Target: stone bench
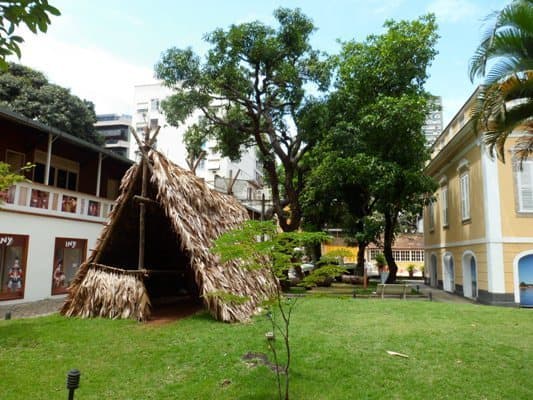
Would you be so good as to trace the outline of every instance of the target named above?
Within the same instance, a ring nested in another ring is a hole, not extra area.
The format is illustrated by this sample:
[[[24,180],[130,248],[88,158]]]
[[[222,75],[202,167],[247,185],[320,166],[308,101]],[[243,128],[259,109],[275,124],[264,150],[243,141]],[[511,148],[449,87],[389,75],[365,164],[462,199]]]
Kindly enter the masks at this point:
[[[401,298],[406,299],[406,296],[411,287],[407,284],[383,284],[381,283],[377,285],[376,295],[384,299],[386,295],[399,295]]]

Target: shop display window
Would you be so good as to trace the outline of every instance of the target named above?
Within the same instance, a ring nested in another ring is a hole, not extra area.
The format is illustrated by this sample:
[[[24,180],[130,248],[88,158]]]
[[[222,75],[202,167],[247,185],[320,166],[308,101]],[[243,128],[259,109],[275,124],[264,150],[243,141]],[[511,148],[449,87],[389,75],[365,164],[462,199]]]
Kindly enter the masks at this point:
[[[17,235],[0,233],[0,300],[5,300],[23,298],[26,276],[26,264],[28,245],[28,236],[24,235]]]
[[[75,276],[81,263],[85,260],[86,255],[87,241],[86,239],[63,238],[56,238],[55,243],[54,259],[52,277],[52,294],[62,294],[67,292],[67,290]]]

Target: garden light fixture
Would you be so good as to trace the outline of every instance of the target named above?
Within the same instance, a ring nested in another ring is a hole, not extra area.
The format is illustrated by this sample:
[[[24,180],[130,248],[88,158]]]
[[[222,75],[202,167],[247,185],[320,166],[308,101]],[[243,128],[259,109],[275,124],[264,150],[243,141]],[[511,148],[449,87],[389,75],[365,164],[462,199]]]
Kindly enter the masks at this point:
[[[76,369],[73,369],[68,372],[67,377],[67,388],[69,392],[68,400],[73,400],[74,398],[74,391],[79,387],[80,375],[80,371]]]

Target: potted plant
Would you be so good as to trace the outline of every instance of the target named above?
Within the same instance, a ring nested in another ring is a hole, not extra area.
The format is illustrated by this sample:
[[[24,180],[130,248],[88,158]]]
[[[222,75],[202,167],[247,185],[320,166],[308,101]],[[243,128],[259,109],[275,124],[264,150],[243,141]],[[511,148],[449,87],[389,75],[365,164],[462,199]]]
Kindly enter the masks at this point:
[[[378,253],[375,257],[375,261],[377,266],[381,281],[381,283],[385,283],[385,282],[388,277],[387,264],[385,256],[381,253]]]
[[[408,275],[409,273],[409,278],[413,278],[415,270],[416,270],[416,266],[413,264],[409,264],[407,267]]]

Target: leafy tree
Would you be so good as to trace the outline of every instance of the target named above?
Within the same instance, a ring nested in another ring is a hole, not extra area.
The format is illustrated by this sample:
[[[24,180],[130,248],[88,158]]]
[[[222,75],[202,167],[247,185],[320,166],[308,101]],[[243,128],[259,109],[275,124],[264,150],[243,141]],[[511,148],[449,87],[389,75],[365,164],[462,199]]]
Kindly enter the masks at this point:
[[[94,126],[96,119],[93,103],[79,98],[71,94],[69,89],[50,83],[42,73],[18,64],[10,63],[8,70],[0,73],[0,105],[23,115],[31,119],[37,120],[45,124],[86,140],[93,143],[100,144],[104,141],[96,132]]]
[[[193,125],[188,128],[184,135],[183,141],[187,150],[187,156],[186,161],[189,168],[194,174],[200,162],[206,158],[206,151],[203,149],[206,142],[206,137],[205,132],[208,130],[204,119],[201,119],[199,123]]]
[[[329,116],[331,127],[315,148],[315,152],[320,155],[320,163],[313,173],[318,175],[309,181],[311,187],[318,185],[335,195],[337,201],[343,204],[364,233],[364,219],[378,211],[383,217],[383,251],[390,269],[389,282],[395,282],[397,266],[391,253],[400,214],[422,204],[429,194],[435,190],[435,182],[423,174],[424,163],[429,156],[421,129],[430,107],[429,94],[425,92],[423,86],[427,77],[427,68],[437,52],[434,48],[437,38],[434,15],[427,15],[413,21],[389,21],[385,23],[386,32],[380,35],[371,35],[363,42],[346,42],[337,58],[337,71],[336,90],[328,100]],[[320,180],[320,171],[329,169],[331,172]]]
[[[313,145],[313,132],[304,129],[306,112],[314,103],[306,95],[306,90],[313,86],[324,91],[329,83],[329,66],[309,44],[310,35],[315,29],[310,19],[299,11],[281,8],[273,12],[279,27],[273,28],[257,21],[230,26],[227,30],[217,29],[204,37],[211,46],[203,63],[191,49],[171,48],[164,53],[156,66],[156,76],[178,92],[161,104],[170,124],[176,126],[180,124],[195,110],[200,110],[211,127],[205,132],[216,140],[221,154],[237,160],[243,148],[256,146],[261,154],[267,179],[272,189],[273,207],[283,231],[292,231],[299,227],[301,218],[300,195],[303,188],[305,171],[301,160]],[[278,164],[282,166],[283,178],[278,171]],[[283,211],[287,205],[290,209],[289,216]]]
[[[484,132],[484,138],[492,154],[496,152],[501,159],[505,161],[504,148],[507,137],[515,130],[519,130],[521,134],[516,153],[520,160],[526,159],[533,151],[533,0],[514,0],[500,11],[492,14],[487,18],[487,29],[470,62],[469,73],[472,81],[477,77],[485,77],[483,85],[479,93],[473,115],[478,129]]]
[[[50,23],[50,15],[60,16],[59,10],[48,3],[48,0],[8,0],[0,2],[0,69],[5,70],[9,67],[5,57],[12,55],[17,55],[20,59],[21,53],[19,45],[24,41],[22,37],[17,35],[15,31],[20,25],[24,25],[34,33],[40,31],[44,33],[46,32]]]
[[[300,263],[299,259],[295,261],[294,252],[296,248],[327,240],[328,236],[322,232],[279,232],[276,225],[273,221],[246,221],[241,227],[228,232],[220,236],[215,242],[213,252],[220,255],[222,263],[232,260],[240,260],[242,268],[251,269],[266,269],[272,276],[274,280],[285,279],[286,274],[289,269]],[[267,333],[267,341],[274,358],[276,369],[277,383],[279,399],[289,400],[290,367],[291,362],[290,325],[292,314],[297,298],[286,298],[281,291],[279,284],[274,297],[267,302],[267,315],[272,325],[272,332]],[[247,300],[231,294],[221,293],[216,293],[222,300],[235,301]],[[284,355],[276,342],[277,334],[281,336]],[[285,363],[281,365],[281,357],[284,357]]]
[[[22,167],[20,171],[12,171],[11,167],[8,163],[0,162],[0,204],[6,199],[7,193],[6,191],[13,185],[18,182],[21,182],[26,180],[25,176],[22,175],[24,172],[34,167],[29,163]]]

